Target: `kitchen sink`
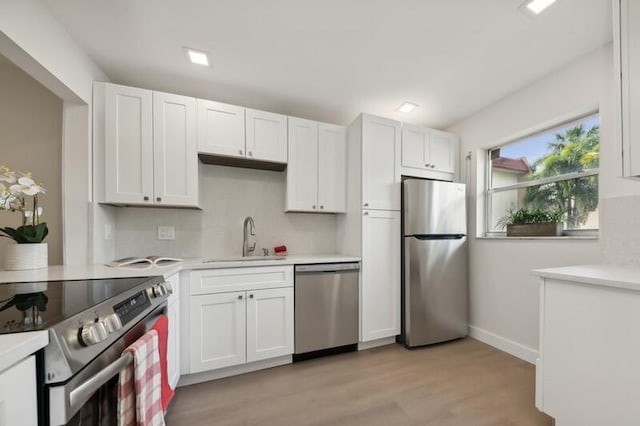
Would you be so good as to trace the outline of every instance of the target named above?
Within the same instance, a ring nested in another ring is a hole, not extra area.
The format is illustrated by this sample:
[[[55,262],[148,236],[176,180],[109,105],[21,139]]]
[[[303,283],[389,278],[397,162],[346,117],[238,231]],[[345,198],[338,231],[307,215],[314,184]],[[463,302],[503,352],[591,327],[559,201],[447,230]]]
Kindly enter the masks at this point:
[[[215,258],[203,260],[203,263],[210,263],[231,262],[261,261],[270,260],[284,260],[287,258],[284,256],[242,256],[238,257],[233,257]]]

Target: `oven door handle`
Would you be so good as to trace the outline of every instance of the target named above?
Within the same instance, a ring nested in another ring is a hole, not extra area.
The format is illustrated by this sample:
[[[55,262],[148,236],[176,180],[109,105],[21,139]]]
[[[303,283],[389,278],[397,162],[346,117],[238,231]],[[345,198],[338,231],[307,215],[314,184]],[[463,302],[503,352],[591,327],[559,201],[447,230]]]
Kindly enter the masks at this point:
[[[78,408],[77,405],[81,405],[101,387],[133,361],[133,355],[130,351],[126,353],[103,369],[95,375],[81,384],[69,393],[69,403],[72,408]]]

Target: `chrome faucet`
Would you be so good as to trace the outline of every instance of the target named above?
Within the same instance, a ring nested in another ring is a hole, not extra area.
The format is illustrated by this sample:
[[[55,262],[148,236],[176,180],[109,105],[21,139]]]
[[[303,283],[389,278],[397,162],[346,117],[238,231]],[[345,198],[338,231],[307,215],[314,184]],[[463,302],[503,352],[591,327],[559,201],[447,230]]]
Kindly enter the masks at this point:
[[[255,251],[256,245],[255,238],[253,238],[253,243],[250,247],[249,242],[249,238],[256,235],[255,224],[253,219],[250,215],[244,219],[243,232],[243,245],[242,256],[244,257]]]

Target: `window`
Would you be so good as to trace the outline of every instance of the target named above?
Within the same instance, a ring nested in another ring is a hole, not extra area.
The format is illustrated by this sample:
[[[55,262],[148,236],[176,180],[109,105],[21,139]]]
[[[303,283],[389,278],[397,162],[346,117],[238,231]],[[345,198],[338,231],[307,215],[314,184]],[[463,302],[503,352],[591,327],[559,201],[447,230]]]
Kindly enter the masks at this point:
[[[599,114],[594,113],[519,139],[490,150],[488,154],[487,217],[487,235],[504,231],[498,223],[509,211],[522,208],[538,208],[563,212],[565,231],[598,230],[598,177],[600,136],[599,131]]]

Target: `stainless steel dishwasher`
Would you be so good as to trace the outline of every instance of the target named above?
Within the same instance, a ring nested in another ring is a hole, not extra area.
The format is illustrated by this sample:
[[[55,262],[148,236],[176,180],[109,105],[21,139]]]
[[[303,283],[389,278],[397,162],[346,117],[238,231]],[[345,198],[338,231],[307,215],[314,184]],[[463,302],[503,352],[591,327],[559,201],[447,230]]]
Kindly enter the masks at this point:
[[[358,262],[344,263],[300,265],[295,266],[295,347],[294,360],[300,360],[321,355],[351,350],[356,350],[359,334],[359,274],[360,266]]]

